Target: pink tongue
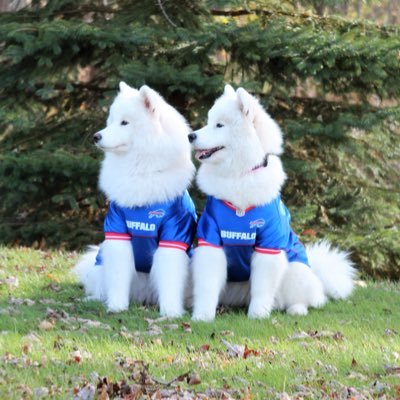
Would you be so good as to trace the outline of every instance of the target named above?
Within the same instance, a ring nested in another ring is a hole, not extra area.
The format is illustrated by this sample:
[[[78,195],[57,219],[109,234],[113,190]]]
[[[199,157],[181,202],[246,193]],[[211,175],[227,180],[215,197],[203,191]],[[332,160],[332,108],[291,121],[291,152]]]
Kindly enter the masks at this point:
[[[196,151],[195,156],[198,159],[202,156],[207,154],[208,152],[208,150],[199,150],[201,151]]]

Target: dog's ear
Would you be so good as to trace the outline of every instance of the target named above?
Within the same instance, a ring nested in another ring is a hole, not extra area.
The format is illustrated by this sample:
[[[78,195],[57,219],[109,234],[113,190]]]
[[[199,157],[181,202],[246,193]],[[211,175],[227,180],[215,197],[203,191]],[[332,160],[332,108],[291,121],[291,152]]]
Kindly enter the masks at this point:
[[[145,107],[150,113],[155,115],[158,107],[162,99],[160,95],[155,91],[146,85],[143,85],[139,90],[140,96],[142,100]]]
[[[132,90],[132,88],[127,84],[123,81],[122,80],[119,84],[119,89],[121,93],[126,92],[130,90]]]
[[[254,120],[256,109],[256,104],[257,102],[255,98],[251,95],[244,89],[242,88],[238,88],[236,92],[238,98],[240,110],[242,111],[242,113],[252,121]]]
[[[226,84],[224,88],[224,94],[225,96],[229,96],[230,97],[235,96],[235,91],[231,85],[227,84]]]

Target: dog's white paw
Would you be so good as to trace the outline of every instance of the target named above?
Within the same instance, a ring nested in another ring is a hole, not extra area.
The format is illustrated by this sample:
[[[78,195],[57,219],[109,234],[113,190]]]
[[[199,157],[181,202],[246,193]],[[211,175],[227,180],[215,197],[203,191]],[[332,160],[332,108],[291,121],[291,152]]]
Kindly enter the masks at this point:
[[[183,316],[184,314],[184,309],[180,308],[172,308],[160,307],[160,314],[162,317],[175,318],[179,318]]]
[[[265,319],[269,317],[271,312],[271,306],[258,301],[251,301],[249,306],[248,313],[248,317],[252,319]]]
[[[129,302],[123,301],[125,302],[117,301],[107,301],[107,312],[112,313],[117,313],[125,311],[127,311],[129,307]]]
[[[192,320],[194,321],[211,322],[215,319],[215,312],[194,312],[192,316]]]
[[[308,314],[308,310],[306,305],[302,304],[294,304],[287,308],[286,312],[290,315],[306,315]]]
[[[101,300],[98,296],[92,295],[87,295],[89,296],[85,296],[83,299],[84,302],[93,301],[101,301]]]

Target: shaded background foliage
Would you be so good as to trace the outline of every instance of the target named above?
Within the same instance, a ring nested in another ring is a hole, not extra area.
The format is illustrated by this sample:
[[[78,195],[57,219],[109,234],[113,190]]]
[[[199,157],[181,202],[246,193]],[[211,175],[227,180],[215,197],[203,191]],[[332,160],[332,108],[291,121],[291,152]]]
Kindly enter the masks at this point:
[[[224,82],[240,85],[257,95],[273,117],[279,122],[285,134],[284,164],[289,177],[282,196],[292,211],[293,224],[305,242],[327,237],[334,243],[350,250],[354,260],[365,275],[398,279],[400,275],[400,247],[398,237],[400,198],[399,194],[400,38],[397,17],[391,15],[379,24],[364,19],[344,18],[332,15],[346,8],[348,14],[361,13],[359,1],[294,2],[260,1],[129,1],[125,0],[95,1],[57,0],[28,2],[21,10],[0,13],[0,100],[0,147],[0,241],[9,244],[79,248],[102,239],[101,231],[106,202],[97,188],[99,162],[103,156],[91,145],[91,135],[104,125],[107,109],[116,93],[118,82],[122,80],[137,88],[145,83],[153,87],[182,112],[195,129],[204,123],[207,110],[222,90]],[[200,211],[205,198],[194,186],[191,191]],[[386,0],[389,10],[393,2]]]

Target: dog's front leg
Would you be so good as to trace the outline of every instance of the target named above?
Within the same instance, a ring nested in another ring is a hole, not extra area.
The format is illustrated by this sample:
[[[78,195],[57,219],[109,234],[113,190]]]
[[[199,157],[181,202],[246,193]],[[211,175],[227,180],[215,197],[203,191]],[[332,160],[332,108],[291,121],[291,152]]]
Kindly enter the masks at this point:
[[[193,315],[191,319],[201,321],[210,321],[214,320],[220,294],[226,283],[227,277],[227,261],[226,256],[222,248],[218,248],[209,246],[202,246],[195,249],[192,261],[193,285]]]
[[[136,273],[133,252],[131,242],[126,240],[105,240],[102,246],[102,252],[104,272],[103,279],[103,285],[106,295],[106,304],[108,312],[118,312],[127,310],[129,306],[131,282],[135,277]]]
[[[184,296],[187,283],[189,264],[189,257],[185,251],[178,249],[163,247],[159,247],[154,255],[153,262],[150,274],[151,281],[155,288],[157,293],[161,316],[174,317],[179,317],[183,315],[184,311]]]
[[[259,252],[254,252],[251,265],[251,274],[250,278],[251,288],[250,290],[251,296],[248,312],[248,318],[267,318],[271,313],[276,293],[280,285],[287,268],[288,264],[287,258],[285,252],[282,251],[278,254],[267,254]]]

